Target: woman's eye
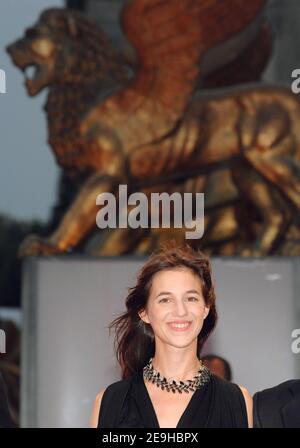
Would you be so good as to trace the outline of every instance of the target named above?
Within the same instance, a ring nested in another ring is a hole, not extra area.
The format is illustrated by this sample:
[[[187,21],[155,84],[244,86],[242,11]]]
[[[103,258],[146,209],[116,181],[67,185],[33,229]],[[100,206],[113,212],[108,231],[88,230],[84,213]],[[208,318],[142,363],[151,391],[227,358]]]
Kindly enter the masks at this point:
[[[191,301],[198,301],[198,298],[196,297],[189,297],[188,300]]]
[[[163,298],[159,300],[159,303],[165,303],[171,299],[165,298]]]

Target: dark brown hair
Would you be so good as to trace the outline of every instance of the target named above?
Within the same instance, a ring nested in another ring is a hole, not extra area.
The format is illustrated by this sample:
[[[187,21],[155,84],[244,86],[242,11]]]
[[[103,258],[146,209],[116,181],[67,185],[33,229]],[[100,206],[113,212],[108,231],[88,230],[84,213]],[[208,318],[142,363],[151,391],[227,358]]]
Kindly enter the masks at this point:
[[[126,299],[126,312],[111,322],[108,330],[115,329],[115,335],[114,346],[117,358],[122,370],[122,377],[123,379],[139,371],[148,361],[150,357],[154,355],[155,347],[154,335],[150,324],[145,323],[139,316],[139,312],[145,309],[148,300],[153,277],[157,273],[166,269],[185,267],[191,270],[201,279],[203,296],[206,305],[210,307],[209,313],[204,321],[200,334],[198,335],[197,350],[198,358],[204,343],[216,325],[217,315],[215,304],[215,294],[211,274],[211,268],[209,260],[202,252],[193,250],[188,244],[179,246],[172,242],[163,246],[158,253],[153,253],[145,264],[138,273],[136,285],[129,289],[129,293]]]

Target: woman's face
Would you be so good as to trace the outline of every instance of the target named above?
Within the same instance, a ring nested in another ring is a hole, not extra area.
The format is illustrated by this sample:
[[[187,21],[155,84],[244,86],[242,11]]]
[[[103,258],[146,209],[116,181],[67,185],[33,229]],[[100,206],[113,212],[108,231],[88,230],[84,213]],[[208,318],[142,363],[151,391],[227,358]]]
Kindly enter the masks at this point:
[[[157,342],[157,339],[164,343],[178,347],[185,347],[195,342],[202,328],[204,320],[209,312],[209,308],[205,304],[202,292],[202,286],[200,278],[191,270],[187,268],[176,268],[163,270],[154,275],[146,308],[140,315],[143,320],[151,325]]]

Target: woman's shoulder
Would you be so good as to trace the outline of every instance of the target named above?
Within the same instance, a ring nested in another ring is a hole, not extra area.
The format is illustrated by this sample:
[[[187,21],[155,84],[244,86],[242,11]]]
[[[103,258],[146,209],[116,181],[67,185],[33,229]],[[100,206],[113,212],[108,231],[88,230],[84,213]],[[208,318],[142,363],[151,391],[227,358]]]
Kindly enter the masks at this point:
[[[133,374],[124,379],[119,380],[114,382],[109,385],[104,389],[101,389],[98,393],[96,399],[98,396],[98,400],[102,400],[109,396],[110,399],[112,395],[118,396],[122,391],[128,390],[127,389],[130,385],[134,379],[136,375],[134,374]]]
[[[97,428],[98,425],[99,415],[102,399],[106,389],[101,389],[96,396],[96,397],[93,404],[92,412],[90,417],[89,426],[92,428]]]
[[[217,376],[212,374],[212,378],[216,394],[218,395],[220,399],[223,398],[227,402],[231,403],[231,405],[239,406],[244,404],[247,406],[249,400],[251,400],[251,396],[246,388],[237,384],[233,382],[228,381]]]
[[[228,393],[239,394],[237,395],[243,394],[243,391],[246,391],[246,388],[235,383],[221,378],[216,375],[212,374],[211,374],[213,381],[217,388],[218,389],[223,392]]]
[[[96,396],[93,406],[92,415],[91,414],[90,425],[92,427],[97,427],[99,419],[100,411],[106,407],[108,403],[116,403],[119,398],[119,401],[128,389],[132,381],[136,375],[134,374],[124,379],[116,381],[107,386],[106,388],[100,389]]]
[[[217,376],[212,374],[212,377],[219,395],[223,396],[226,402],[229,402],[233,407],[238,409],[241,405],[245,411],[248,418],[248,424],[251,428],[253,423],[252,420],[252,398],[249,392],[245,387],[229,381],[223,379]]]

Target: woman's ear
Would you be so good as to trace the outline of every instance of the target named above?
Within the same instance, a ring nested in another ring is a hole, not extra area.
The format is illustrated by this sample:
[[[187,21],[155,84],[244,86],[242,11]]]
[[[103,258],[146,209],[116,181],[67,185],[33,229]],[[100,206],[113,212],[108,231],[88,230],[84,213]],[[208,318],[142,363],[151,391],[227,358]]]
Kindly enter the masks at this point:
[[[149,324],[150,322],[149,317],[148,319],[148,315],[145,309],[143,310],[139,312],[138,311],[139,316],[144,322]]]
[[[210,307],[206,306],[205,306],[204,310],[204,314],[203,318],[205,319],[208,315],[210,310]]]

